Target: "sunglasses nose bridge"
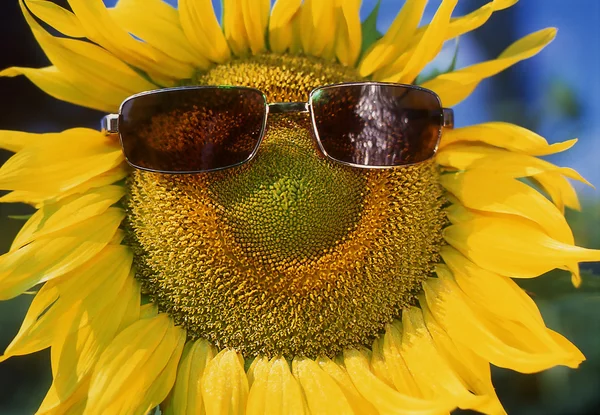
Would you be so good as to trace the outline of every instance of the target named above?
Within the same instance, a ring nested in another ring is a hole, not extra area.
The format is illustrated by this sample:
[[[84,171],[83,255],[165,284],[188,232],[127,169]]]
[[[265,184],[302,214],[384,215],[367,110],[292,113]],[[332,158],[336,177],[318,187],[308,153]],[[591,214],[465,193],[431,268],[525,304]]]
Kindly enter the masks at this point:
[[[294,129],[300,128],[305,131],[305,138],[310,144],[314,151],[314,155],[319,158],[327,158],[320,147],[317,142],[316,134],[313,122],[310,113],[310,102],[274,102],[267,104],[267,118],[265,123],[260,146],[268,145],[271,128],[275,127],[275,129],[281,128],[284,124],[290,126],[285,120],[283,125],[276,120],[281,120],[288,119],[292,124]],[[261,151],[259,147],[257,153]],[[273,115],[272,119],[269,115]],[[273,120],[276,124],[272,124]]]
[[[274,103],[268,103],[268,110],[269,114],[274,114],[297,113],[309,113],[309,104],[306,102],[276,102]]]

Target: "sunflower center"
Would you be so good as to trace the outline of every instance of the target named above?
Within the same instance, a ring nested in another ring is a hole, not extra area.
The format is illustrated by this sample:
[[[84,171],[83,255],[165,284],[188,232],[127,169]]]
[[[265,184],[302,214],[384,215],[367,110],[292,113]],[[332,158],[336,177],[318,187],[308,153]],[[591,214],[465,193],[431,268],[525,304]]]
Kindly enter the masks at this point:
[[[334,356],[345,348],[369,344],[404,307],[414,304],[422,282],[431,275],[433,264],[437,262],[444,217],[442,210],[442,195],[434,162],[388,170],[367,170],[351,168],[329,161],[316,150],[308,116],[270,115],[266,136],[255,158],[242,166],[212,173],[176,176],[134,171],[129,181],[127,234],[134,251],[138,279],[161,310],[170,313],[177,323],[185,327],[192,338],[206,338],[219,347],[234,347],[249,356]],[[320,85],[361,79],[353,70],[311,58],[263,55],[234,61],[216,67],[193,80],[194,84],[251,86],[262,90],[270,101],[306,101],[309,91]]]

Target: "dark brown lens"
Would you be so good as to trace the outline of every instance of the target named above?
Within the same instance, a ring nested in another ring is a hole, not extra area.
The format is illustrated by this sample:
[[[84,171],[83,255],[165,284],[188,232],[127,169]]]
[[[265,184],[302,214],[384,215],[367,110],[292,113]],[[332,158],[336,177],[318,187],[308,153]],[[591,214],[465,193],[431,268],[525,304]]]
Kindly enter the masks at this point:
[[[425,161],[434,155],[438,142],[443,119],[440,100],[433,92],[408,86],[379,84],[325,86],[311,93],[311,102],[315,125],[322,148],[328,156],[339,161],[361,166],[400,166]]]
[[[192,88],[164,90],[135,97],[125,102],[122,107],[119,119],[119,129],[125,156],[132,165],[145,169],[163,172],[203,172],[237,165],[249,159],[256,149],[259,143],[266,115],[266,102],[262,92],[252,89],[233,87],[199,87]]]

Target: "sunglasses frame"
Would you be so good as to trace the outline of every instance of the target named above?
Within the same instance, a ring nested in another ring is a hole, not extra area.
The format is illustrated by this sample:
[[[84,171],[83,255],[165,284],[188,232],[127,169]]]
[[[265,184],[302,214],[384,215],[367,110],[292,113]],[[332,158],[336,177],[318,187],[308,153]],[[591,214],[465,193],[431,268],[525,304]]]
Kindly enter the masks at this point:
[[[435,156],[439,145],[443,128],[454,128],[454,113],[452,109],[443,107],[439,97],[434,91],[415,85],[370,81],[352,82],[331,84],[320,86],[311,90],[307,102],[277,102],[269,103],[266,96],[261,90],[252,87],[228,85],[210,85],[184,86],[145,91],[128,97],[121,103],[118,114],[109,114],[101,119],[101,131],[107,135],[114,134],[119,134],[119,139],[126,161],[133,167],[137,169],[156,173],[169,174],[195,174],[219,171],[239,166],[252,160],[257,153],[267,131],[268,114],[309,113],[311,118],[313,137],[316,142],[320,152],[328,159],[336,163],[351,167],[365,169],[387,169],[410,166],[428,161]],[[248,157],[243,161],[223,167],[202,170],[180,171],[157,170],[136,165],[129,160],[126,154],[122,136],[119,129],[125,104],[134,99],[147,95],[184,90],[209,89],[231,89],[250,90],[258,93],[263,97],[265,108],[260,134],[255,147]],[[369,85],[399,87],[426,92],[435,97],[440,106],[440,126],[436,143],[431,157],[425,160],[393,166],[372,166],[347,162],[332,157],[324,148],[316,125],[316,121],[312,103],[315,94],[322,90],[350,86],[371,86]]]

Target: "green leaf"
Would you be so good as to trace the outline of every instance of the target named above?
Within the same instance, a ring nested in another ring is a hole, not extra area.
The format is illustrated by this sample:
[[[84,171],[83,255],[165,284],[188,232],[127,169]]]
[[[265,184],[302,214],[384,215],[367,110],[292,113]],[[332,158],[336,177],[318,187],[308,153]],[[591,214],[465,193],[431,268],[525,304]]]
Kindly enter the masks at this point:
[[[368,16],[362,23],[362,38],[361,55],[359,59],[360,60],[368,48],[375,43],[375,42],[383,37],[383,33],[379,32],[376,26],[380,8],[381,0],[378,0],[375,6],[371,12]]]
[[[523,289],[535,300],[551,300],[573,294],[590,294],[600,296],[600,276],[595,275],[588,271],[581,272],[582,282],[580,287],[576,288],[571,284],[570,273],[560,270],[554,270],[538,278],[530,279],[513,279]]]
[[[30,215],[8,215],[8,218],[15,220],[21,220],[25,221],[31,218],[32,214],[28,214]]]
[[[426,74],[420,73],[415,82],[415,84],[419,85],[431,80],[440,75],[447,73],[452,72],[456,69],[457,59],[459,48],[459,42],[457,37],[456,39],[454,52],[453,57],[448,67],[444,70],[434,69]]]

